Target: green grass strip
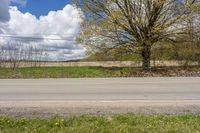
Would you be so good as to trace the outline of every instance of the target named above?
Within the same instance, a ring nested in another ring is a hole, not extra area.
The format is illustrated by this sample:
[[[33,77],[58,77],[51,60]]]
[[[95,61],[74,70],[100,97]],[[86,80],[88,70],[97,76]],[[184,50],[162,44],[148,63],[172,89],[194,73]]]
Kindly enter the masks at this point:
[[[111,117],[84,116],[77,117],[63,118],[53,118],[49,119],[31,118],[32,119],[24,118],[14,118],[0,117],[0,132],[3,133],[200,133],[200,116],[195,115],[173,116],[154,116],[156,115],[149,116],[129,115],[119,115]]]

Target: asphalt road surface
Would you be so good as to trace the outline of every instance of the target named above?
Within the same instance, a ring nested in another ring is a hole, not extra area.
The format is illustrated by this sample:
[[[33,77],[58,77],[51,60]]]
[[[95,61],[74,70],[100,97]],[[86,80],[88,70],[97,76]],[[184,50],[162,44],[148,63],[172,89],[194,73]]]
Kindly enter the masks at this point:
[[[63,114],[68,113],[68,114],[76,112],[78,114],[84,113],[89,113],[106,112],[105,114],[113,113],[112,111],[119,113],[135,112],[148,111],[146,110],[142,110],[141,107],[151,107],[151,109],[157,107],[162,107],[162,111],[160,109],[158,110],[165,113],[169,113],[170,109],[166,112],[166,108],[171,107],[176,107],[173,112],[177,112],[180,108],[179,106],[183,107],[180,112],[190,109],[194,112],[200,113],[200,78],[191,77],[189,78],[116,78],[94,79],[22,79],[0,80],[0,115],[4,114],[9,113],[8,109],[10,109],[10,115],[14,112],[20,113],[21,112],[26,113],[31,110],[38,109],[46,110],[49,114],[53,113],[49,110],[50,107],[53,111],[53,107],[60,110],[55,113]],[[41,113],[43,111],[39,110],[35,110],[36,115],[37,111]],[[24,109],[24,112],[19,110]],[[155,111],[156,110],[151,110],[150,112]]]
[[[35,101],[42,100],[46,101],[73,100],[200,100],[200,78],[119,78],[115,79],[55,79],[23,80],[0,80],[0,100],[3,101]]]

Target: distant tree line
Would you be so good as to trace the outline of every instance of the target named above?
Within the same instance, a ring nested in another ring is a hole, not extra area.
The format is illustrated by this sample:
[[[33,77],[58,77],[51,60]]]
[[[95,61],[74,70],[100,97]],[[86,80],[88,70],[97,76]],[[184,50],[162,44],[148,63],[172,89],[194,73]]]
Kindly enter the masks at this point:
[[[20,63],[28,63],[30,67],[31,66],[40,66],[44,57],[47,56],[45,52],[41,49],[36,46],[30,45],[23,45],[25,44],[18,42],[14,41],[12,42],[7,42],[6,44],[0,45],[0,67],[9,67],[13,69],[15,69],[19,67]]]

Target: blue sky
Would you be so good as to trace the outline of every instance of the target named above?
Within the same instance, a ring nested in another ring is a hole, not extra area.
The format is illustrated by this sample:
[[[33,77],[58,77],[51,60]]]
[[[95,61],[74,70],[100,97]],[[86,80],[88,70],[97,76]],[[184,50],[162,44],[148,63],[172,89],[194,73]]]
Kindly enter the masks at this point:
[[[70,0],[27,0],[27,2],[25,6],[14,3],[10,4],[13,6],[17,6],[19,10],[23,13],[28,12],[38,17],[42,15],[47,15],[49,11],[55,11],[63,9],[64,6],[65,8],[65,5],[70,4]]]

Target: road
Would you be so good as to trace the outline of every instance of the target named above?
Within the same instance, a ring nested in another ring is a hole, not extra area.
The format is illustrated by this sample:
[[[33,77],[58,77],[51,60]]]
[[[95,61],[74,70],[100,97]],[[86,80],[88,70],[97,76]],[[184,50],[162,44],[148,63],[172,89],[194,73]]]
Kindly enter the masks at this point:
[[[200,112],[200,78],[191,77],[189,78],[119,78],[97,79],[26,79],[22,79],[0,80],[0,114],[4,114],[7,108],[14,107],[25,107],[29,108],[36,107],[41,108],[47,106],[52,108],[55,107],[58,109],[59,107],[71,109],[71,107],[76,109],[67,111],[75,112],[80,109],[83,113],[86,109],[82,109],[87,107],[87,111],[91,108],[102,111],[103,108],[99,109],[100,106],[104,108],[103,112],[110,107],[110,111],[119,109],[118,113],[119,112],[130,112],[137,107],[143,107],[152,106],[150,107],[158,106],[162,107],[175,106],[183,106],[184,110],[191,109],[193,106],[195,112]],[[123,111],[119,108],[123,107]]]
[[[0,101],[10,101],[15,100],[26,101],[35,101],[42,100],[46,101],[71,100],[200,100],[200,78],[120,78],[116,79],[59,79],[23,80],[0,80]]]

